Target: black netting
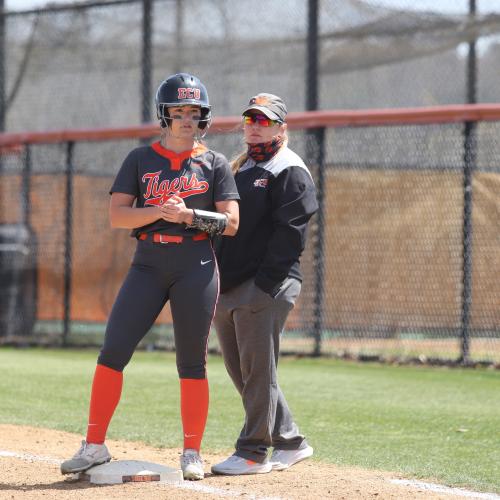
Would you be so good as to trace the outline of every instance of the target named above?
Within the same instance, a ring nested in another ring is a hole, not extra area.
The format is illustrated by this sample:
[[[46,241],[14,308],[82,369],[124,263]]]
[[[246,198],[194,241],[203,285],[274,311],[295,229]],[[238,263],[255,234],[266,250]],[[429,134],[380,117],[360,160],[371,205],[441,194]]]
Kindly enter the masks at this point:
[[[228,0],[152,0],[149,22],[143,23],[143,6],[140,0],[91,2],[85,7],[48,8],[24,13],[9,12],[5,17],[5,73],[0,75],[5,87],[7,131],[55,129],[73,127],[123,126],[154,118],[153,94],[158,85],[166,76],[179,71],[193,72],[207,85],[216,116],[238,114],[249,98],[264,89],[282,96],[292,112],[304,110],[312,76],[307,74],[308,2],[301,0],[240,0],[237,8]],[[493,2],[479,2],[475,17],[468,16],[468,0],[456,1],[450,11],[437,10],[433,2],[416,2],[409,0],[322,0],[319,4],[319,106],[324,109],[394,107],[458,103],[466,101],[467,43],[477,39],[476,99],[480,102],[497,102],[500,98],[497,76],[500,62],[500,6]],[[143,24],[150,29],[144,34]]]

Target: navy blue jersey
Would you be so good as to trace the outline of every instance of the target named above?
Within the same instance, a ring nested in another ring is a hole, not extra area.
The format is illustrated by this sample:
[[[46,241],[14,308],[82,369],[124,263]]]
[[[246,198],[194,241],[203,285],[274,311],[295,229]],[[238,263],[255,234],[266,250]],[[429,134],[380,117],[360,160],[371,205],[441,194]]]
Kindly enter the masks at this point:
[[[140,147],[131,151],[124,161],[109,192],[118,192],[135,196],[137,208],[164,204],[175,192],[181,197],[188,208],[216,211],[215,201],[238,200],[239,197],[234,178],[227,160],[222,154],[212,151],[200,144],[192,150],[177,154],[165,148],[158,142],[148,146]],[[198,230],[188,228],[184,225],[160,219],[152,223],[132,230],[132,236],[142,233],[156,232],[174,235],[190,236]]]

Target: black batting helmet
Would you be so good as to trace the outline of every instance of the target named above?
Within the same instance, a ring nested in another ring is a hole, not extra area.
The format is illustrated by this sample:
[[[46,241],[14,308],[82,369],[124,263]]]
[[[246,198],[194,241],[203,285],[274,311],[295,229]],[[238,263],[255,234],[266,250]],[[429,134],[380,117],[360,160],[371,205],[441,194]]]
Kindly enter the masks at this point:
[[[206,89],[202,82],[196,77],[190,74],[184,73],[179,73],[169,77],[162,82],[157,90],[155,98],[157,116],[162,127],[167,127],[171,119],[169,117],[168,108],[175,106],[193,105],[200,106],[201,110],[201,119],[199,123],[199,129],[205,129],[211,120],[211,107],[209,103],[208,94]]]

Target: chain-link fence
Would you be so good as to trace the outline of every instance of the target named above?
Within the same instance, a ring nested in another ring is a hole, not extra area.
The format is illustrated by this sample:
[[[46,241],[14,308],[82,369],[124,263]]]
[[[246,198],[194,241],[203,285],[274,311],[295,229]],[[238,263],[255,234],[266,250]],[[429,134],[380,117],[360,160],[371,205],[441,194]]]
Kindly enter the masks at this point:
[[[456,123],[456,118],[436,120],[450,123],[418,124],[401,114],[398,125],[326,127],[306,130],[291,116],[291,148],[307,159],[317,186],[322,210],[312,219],[310,237],[302,261],[304,280],[301,298],[290,316],[283,340],[283,351],[305,354],[331,353],[348,356],[499,362],[500,358],[500,161],[500,122]],[[29,342],[74,345],[100,343],[109,309],[130,263],[135,244],[125,230],[109,230],[107,211],[110,185],[125,154],[139,142],[135,139],[90,142],[67,137],[62,142],[27,145],[5,156],[1,181],[2,275],[2,342]],[[170,313],[167,306],[144,344],[171,348],[173,344]],[[229,156],[239,147],[240,133],[210,134],[207,144]]]

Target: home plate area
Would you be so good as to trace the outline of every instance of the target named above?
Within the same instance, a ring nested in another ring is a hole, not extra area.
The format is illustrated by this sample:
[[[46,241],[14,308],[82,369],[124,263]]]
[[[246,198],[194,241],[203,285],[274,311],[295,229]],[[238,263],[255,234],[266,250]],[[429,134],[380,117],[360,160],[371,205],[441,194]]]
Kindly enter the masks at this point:
[[[129,460],[119,460],[95,466],[82,473],[72,475],[76,479],[87,480],[94,484],[116,484],[132,482],[147,482],[158,481],[172,483],[178,483],[183,481],[182,471],[162,465],[147,461]]]

